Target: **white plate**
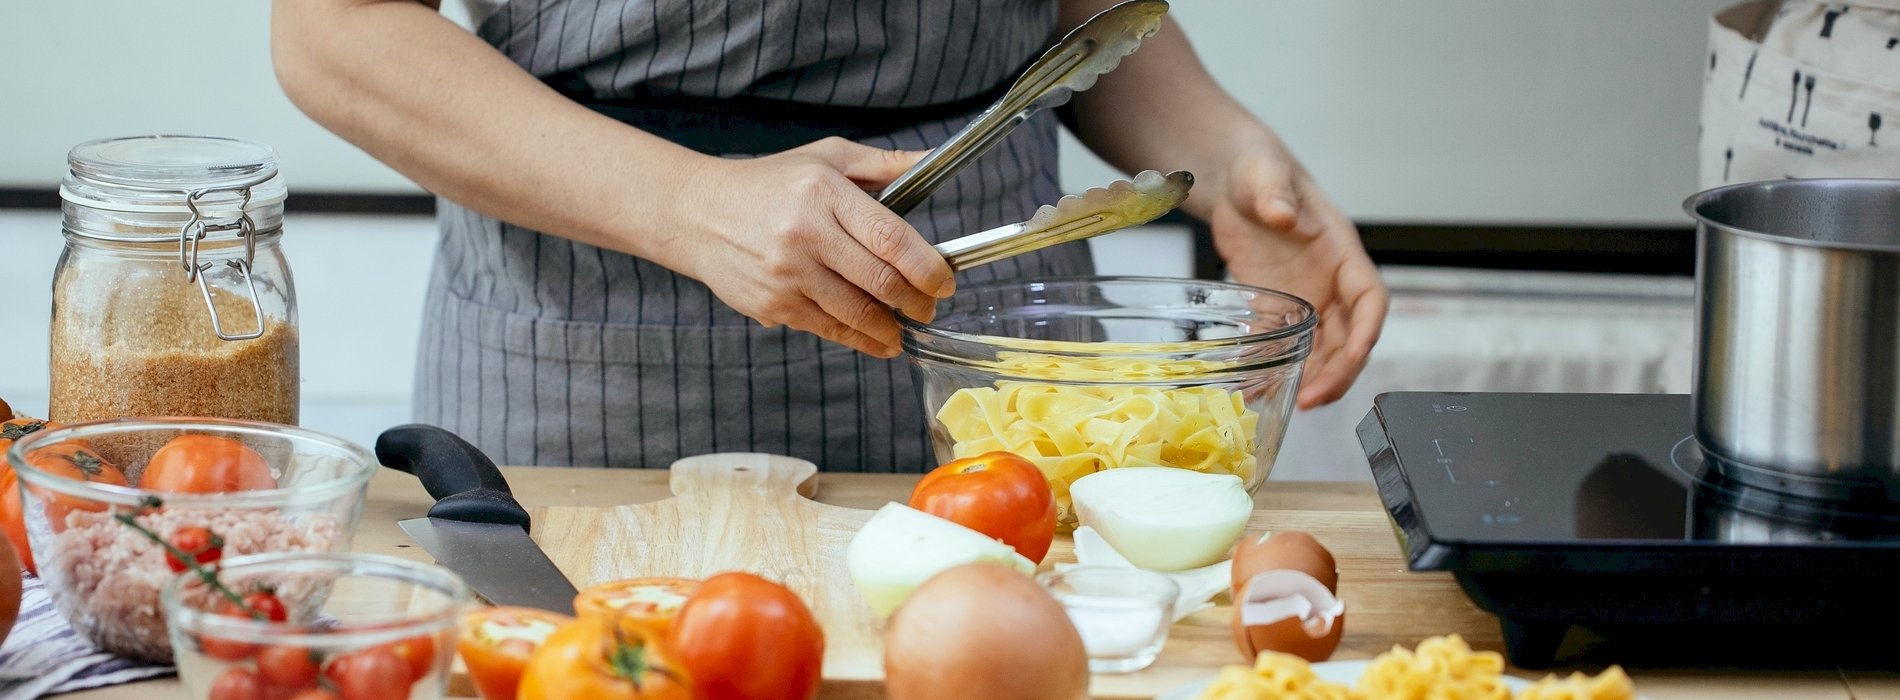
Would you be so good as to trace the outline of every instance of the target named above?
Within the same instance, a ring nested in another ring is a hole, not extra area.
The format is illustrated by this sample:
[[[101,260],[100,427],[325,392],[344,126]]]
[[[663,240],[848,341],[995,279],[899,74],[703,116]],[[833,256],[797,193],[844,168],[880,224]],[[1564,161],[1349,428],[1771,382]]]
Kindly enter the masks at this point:
[[[1343,660],[1312,664],[1311,668],[1318,677],[1326,681],[1352,687],[1371,663],[1371,660]],[[1154,700],[1191,700],[1206,689],[1215,678],[1209,677],[1171,690],[1159,696]],[[1534,685],[1533,681],[1511,676],[1503,676],[1502,679],[1507,687],[1514,693],[1521,691]]]

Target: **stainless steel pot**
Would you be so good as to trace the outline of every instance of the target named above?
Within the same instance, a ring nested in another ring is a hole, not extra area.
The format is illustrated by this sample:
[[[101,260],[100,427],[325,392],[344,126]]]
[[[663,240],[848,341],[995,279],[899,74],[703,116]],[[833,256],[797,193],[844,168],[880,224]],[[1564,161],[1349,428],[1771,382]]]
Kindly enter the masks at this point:
[[[1686,200],[1684,207],[1698,222],[1697,343],[1694,402],[1696,439],[1725,472],[1746,484],[1818,498],[1900,500],[1900,180],[1789,180],[1739,184],[1702,192]]]

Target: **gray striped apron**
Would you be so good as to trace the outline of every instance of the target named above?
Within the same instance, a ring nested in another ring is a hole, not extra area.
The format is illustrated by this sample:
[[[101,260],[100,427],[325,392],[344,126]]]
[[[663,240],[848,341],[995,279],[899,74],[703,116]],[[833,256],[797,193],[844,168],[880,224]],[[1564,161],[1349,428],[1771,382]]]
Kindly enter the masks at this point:
[[[881,361],[795,330],[764,328],[714,298],[705,285],[648,261],[497,221],[445,200],[439,202],[440,241],[429,286],[419,351],[415,419],[457,431],[502,464],[661,467],[683,457],[719,451],[758,451],[797,456],[831,471],[916,472],[934,466],[921,397],[903,360]],[[1045,48],[1055,28],[1055,4],[1047,0],[961,0],[954,2],[851,0],[575,0],[511,0],[480,24],[477,33],[525,69],[569,94],[623,106],[697,100],[812,105],[903,120],[931,106],[980,103]],[[1057,121],[1045,112],[907,216],[927,238],[936,241],[1020,220],[1057,197]],[[1086,246],[1077,242],[959,274],[959,283],[1088,274],[1092,268]],[[981,108],[973,106],[958,113],[889,124],[855,140],[881,149],[928,149],[950,137]],[[752,109],[762,132],[774,132],[770,109]]]

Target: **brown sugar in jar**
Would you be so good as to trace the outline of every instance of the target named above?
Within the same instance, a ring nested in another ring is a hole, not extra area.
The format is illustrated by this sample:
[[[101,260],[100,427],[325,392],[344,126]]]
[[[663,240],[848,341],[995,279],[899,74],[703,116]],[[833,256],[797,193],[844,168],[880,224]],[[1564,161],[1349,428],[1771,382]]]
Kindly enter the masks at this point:
[[[68,159],[72,169],[63,185],[65,247],[54,278],[49,419],[67,423],[120,417],[191,416],[242,419],[295,425],[299,414],[299,340],[292,280],[280,246],[284,189],[271,148],[258,144],[221,138],[168,136],[101,140],[75,146]]]

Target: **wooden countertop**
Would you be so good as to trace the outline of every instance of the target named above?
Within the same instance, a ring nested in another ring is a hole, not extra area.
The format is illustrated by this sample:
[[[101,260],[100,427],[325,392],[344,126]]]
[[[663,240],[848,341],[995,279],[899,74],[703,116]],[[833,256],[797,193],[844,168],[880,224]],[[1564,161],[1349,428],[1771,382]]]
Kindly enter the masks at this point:
[[[1457,632],[1477,649],[1501,649],[1497,620],[1476,608],[1448,575],[1407,572],[1389,522],[1369,483],[1269,482],[1256,500],[1271,528],[1314,532],[1335,554],[1341,571],[1341,595],[1351,612],[1343,642],[1334,659],[1368,659],[1396,645],[1410,646],[1427,637]],[[1900,698],[1900,674],[1870,674],[1859,672],[1668,672],[1632,670],[1639,694],[1648,700],[1721,698],[1832,699]],[[607,506],[656,500],[667,495],[665,471],[562,468],[506,468],[505,472],[520,502],[531,508],[554,505]],[[387,471],[375,477],[355,541],[357,550],[397,555],[421,561],[431,560],[394,523],[424,513],[432,501],[412,477]],[[816,500],[837,505],[870,509],[906,496],[916,477],[907,475],[822,474]],[[63,695],[67,698],[138,700],[183,695],[173,678]],[[1232,645],[1225,616],[1213,621],[1198,615],[1182,622],[1171,635],[1170,646],[1192,644]],[[1513,675],[1537,679],[1542,672],[1512,671]],[[1867,630],[1877,636],[1886,630]]]

